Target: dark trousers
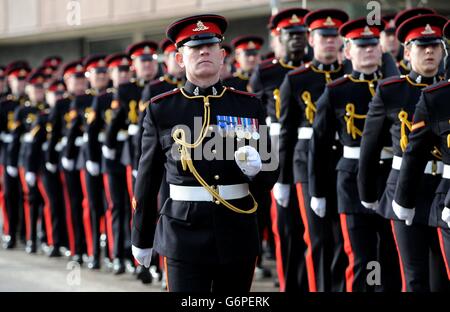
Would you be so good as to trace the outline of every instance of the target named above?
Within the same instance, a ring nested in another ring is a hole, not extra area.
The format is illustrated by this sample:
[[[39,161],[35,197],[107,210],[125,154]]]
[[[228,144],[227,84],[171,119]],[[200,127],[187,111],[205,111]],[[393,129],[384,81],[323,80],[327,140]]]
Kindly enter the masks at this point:
[[[130,232],[130,218],[129,220],[130,213],[125,210],[129,209],[129,198],[127,189],[126,170],[124,166],[122,170],[118,170],[104,175],[104,181],[108,205],[108,209],[106,213],[108,232],[108,239],[110,251],[110,257],[113,258],[124,259],[125,255],[131,253],[126,250],[126,243],[125,241],[126,237],[130,237],[130,234],[125,232]]]
[[[69,201],[65,203],[68,205],[68,226],[69,236],[73,238],[73,246],[72,255],[81,255],[87,251],[86,244],[86,239],[84,226],[83,221],[83,208],[82,206],[83,196],[80,177],[80,171],[76,170],[71,171],[64,171],[65,185],[68,198],[69,196]]]
[[[5,169],[3,172],[3,208],[5,212],[6,219],[4,221],[4,234],[9,235],[12,242],[15,242],[19,223],[19,210],[22,206],[21,203],[21,199],[20,182],[19,177],[13,177],[9,176]]]
[[[236,293],[246,293],[250,291],[255,267],[256,258],[246,259],[236,263],[218,264],[191,263],[164,257],[165,272],[167,279],[167,288],[169,292],[200,292],[227,293],[231,292]],[[232,278],[236,276],[240,278]]]
[[[258,229],[260,236],[260,242],[259,240],[260,248],[260,253],[259,253],[256,265],[258,267],[262,267],[263,259],[263,254],[264,250],[263,245],[264,237],[264,233],[267,233],[267,243],[269,248],[269,252],[274,252],[275,249],[273,233],[271,229],[271,211],[272,200],[270,191],[264,192],[260,192],[256,190],[250,190],[258,203],[257,217],[258,219]]]
[[[328,211],[326,216],[323,218],[318,217],[310,207],[310,202],[311,198],[308,191],[308,183],[298,183],[296,185],[300,211],[305,230],[303,236],[307,248],[305,253],[306,265],[308,276],[309,292],[316,292],[335,291],[337,292],[345,290],[345,269],[348,263],[343,246],[343,240],[339,222],[334,211]],[[333,207],[331,202],[326,201],[328,207]]]
[[[450,281],[450,229],[448,228],[437,228],[440,246],[440,247],[445,265],[448,281]]]
[[[88,251],[89,256],[93,256],[97,261],[100,257],[100,247],[101,225],[102,218],[105,213],[105,204],[103,188],[103,177],[100,173],[98,176],[93,176],[83,170],[81,172],[81,180],[83,184],[84,202],[84,219]]]
[[[346,288],[347,292],[400,291],[401,287],[401,277],[399,264],[396,255],[396,248],[389,221],[375,214],[370,214],[358,213],[356,214],[340,214],[341,224],[344,240],[344,248],[348,258],[349,264],[346,271]]]
[[[65,208],[62,186],[59,174],[57,173],[52,173],[46,170],[44,170],[37,180],[39,190],[44,199],[44,212],[46,227],[48,245],[54,246],[56,248],[63,246],[68,247],[68,240],[66,223]]]
[[[280,290],[288,292],[303,291],[308,291],[308,285],[306,267],[304,254],[306,249],[306,245],[302,239],[302,233],[304,233],[304,227],[301,220],[295,188],[295,185],[291,185],[290,198],[288,207],[279,206],[274,199],[271,210],[272,220],[272,228],[274,235],[276,250],[276,259],[277,269],[280,285]]]
[[[445,269],[445,264],[442,258],[439,246],[439,239],[437,230],[426,225],[414,224],[408,227],[404,221],[396,221],[392,220],[391,223],[397,246],[402,271],[402,291],[413,292],[445,291],[448,286],[448,282]]]

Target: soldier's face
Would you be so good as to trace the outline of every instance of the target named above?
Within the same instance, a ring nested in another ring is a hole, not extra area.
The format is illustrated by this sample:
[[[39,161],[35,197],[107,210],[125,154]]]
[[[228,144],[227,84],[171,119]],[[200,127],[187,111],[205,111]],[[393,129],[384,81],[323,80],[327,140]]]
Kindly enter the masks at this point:
[[[84,94],[87,88],[87,79],[83,77],[79,77],[71,76],[66,79],[67,91],[75,95],[79,95]]]
[[[135,68],[137,78],[147,80],[145,81],[153,80],[155,77],[157,73],[158,69],[158,64],[156,60],[152,60],[152,61],[147,60],[143,61],[140,57],[137,57],[133,62],[134,70]]]
[[[235,52],[236,56],[236,60],[240,65],[241,69],[247,72],[251,72],[260,62],[261,58],[259,53],[253,53],[249,54],[247,53],[243,50],[240,49]]]
[[[349,41],[345,49],[345,55],[347,59],[351,60],[353,67],[358,70],[365,68],[369,68],[376,67],[381,65],[381,58],[382,54],[381,49],[379,44],[373,45],[357,45]]]
[[[123,70],[119,70],[119,69],[120,68],[116,67],[111,70],[111,79],[115,88],[122,84],[128,83],[130,80],[132,75],[130,71]]]
[[[271,40],[270,44],[271,48],[274,53],[276,58],[283,58],[285,55],[285,49],[280,40],[279,35],[272,33],[271,36]]]
[[[309,43],[314,49],[314,54],[315,58],[321,61],[333,61],[337,59],[338,55],[339,48],[343,42],[339,36],[324,36],[316,31],[312,31],[309,37]]]
[[[198,79],[209,79],[216,76],[219,77],[221,67],[224,62],[225,54],[225,50],[220,47],[221,46],[217,43],[215,44],[207,44],[194,47],[190,47],[184,46],[176,55],[177,62],[181,67],[185,68],[187,77],[194,77]]]
[[[409,44],[405,49],[405,55],[407,55],[411,63],[412,69],[422,75],[429,76],[433,76],[437,73],[439,65],[443,57],[443,48],[441,44],[433,44],[424,46],[420,45],[413,44]]]
[[[23,94],[25,90],[26,82],[25,80],[21,80],[16,77],[12,76],[9,76],[8,78],[8,82],[10,87],[13,94]]]
[[[42,86],[28,85],[26,89],[28,97],[32,103],[43,102],[45,97],[45,91],[43,87]]]
[[[109,80],[109,74],[107,73],[102,72],[98,73],[94,70],[91,70],[90,72],[89,79],[91,86],[96,89],[104,89],[108,86]]]
[[[396,58],[399,52],[400,46],[400,44],[395,35],[396,34],[387,33],[383,31],[380,36],[380,44],[383,52],[386,52],[391,53],[394,58]]]
[[[307,41],[306,37],[306,33],[302,32],[287,32],[282,30],[280,37],[281,44],[282,44],[287,54],[298,54],[302,56],[304,55]]]

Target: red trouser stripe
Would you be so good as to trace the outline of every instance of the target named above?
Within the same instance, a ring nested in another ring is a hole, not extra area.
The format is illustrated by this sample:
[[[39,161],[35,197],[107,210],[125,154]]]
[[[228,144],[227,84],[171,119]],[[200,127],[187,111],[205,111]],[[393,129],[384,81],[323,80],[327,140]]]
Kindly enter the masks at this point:
[[[109,185],[108,177],[105,173],[103,176],[105,189],[105,195],[108,203],[108,207],[106,213],[106,220],[107,238],[109,249],[109,253],[110,259],[114,259],[113,247],[114,249],[114,238],[112,216],[113,202],[111,198],[110,188]]]
[[[303,238],[307,246],[306,257],[305,255],[309,289],[310,292],[317,292],[316,278],[315,273],[313,255],[312,245],[307,214],[304,199],[302,187],[301,183],[297,183],[296,186],[298,198],[299,207],[301,216],[304,226],[305,230]]]
[[[397,239],[397,236],[395,231],[394,220],[391,220],[391,226],[394,239],[394,243],[395,242],[399,260],[400,266],[400,270],[402,282],[402,292],[406,292],[407,290],[406,281],[406,277],[404,272],[404,268],[401,254],[399,246]]]
[[[276,265],[280,286],[280,292],[285,292],[285,278],[284,273],[283,262],[280,237],[278,229],[278,216],[276,202],[274,198],[273,193],[271,193],[271,197],[272,201],[271,209],[272,229],[274,236],[275,249]]]
[[[19,168],[20,181],[22,186],[23,192],[23,201],[24,211],[26,230],[26,239],[29,240],[31,239],[31,223],[30,208],[28,198],[29,191],[25,178],[25,172],[23,168]]]
[[[444,239],[442,234],[442,230],[441,228],[437,228],[438,235],[440,244],[441,250],[446,268],[447,275],[449,280],[450,280],[450,270],[449,261],[450,259],[447,259],[447,254],[445,248]]]
[[[348,292],[352,292],[353,290],[354,276],[354,268],[355,258],[352,247],[349,233],[347,223],[347,216],[344,214],[340,214],[340,219],[344,242],[344,251],[346,252],[349,262],[349,264],[346,270],[346,291]]]
[[[0,185],[0,204],[2,208],[3,218],[3,233],[6,235],[10,235],[9,224],[9,218],[7,210],[4,192],[4,184],[3,185]],[[4,166],[0,166],[0,176],[3,182],[4,183],[3,174],[4,170]]]
[[[85,170],[80,170],[80,177],[83,196],[82,206],[83,208],[83,221],[85,232],[87,246],[88,254],[89,256],[93,256],[93,239],[91,219],[90,213],[90,209],[95,209],[95,207],[89,207],[89,195],[87,190],[86,179],[87,178]]]
[[[66,218],[67,230],[69,242],[69,246],[71,253],[72,256],[75,255],[75,237],[73,224],[72,219],[72,210],[70,198],[68,188],[63,170],[60,173],[60,178],[62,182],[63,186],[63,193],[65,202],[66,212]]]
[[[164,266],[166,277],[166,287],[168,292],[170,292],[169,283],[168,270],[167,261],[167,257],[164,257]]]
[[[50,206],[50,201],[47,193],[44,186],[41,178],[37,176],[37,185],[40,192],[43,198],[44,202],[44,206],[43,210],[44,214],[45,224],[47,235],[47,244],[50,246],[54,246],[53,233],[53,225]]]

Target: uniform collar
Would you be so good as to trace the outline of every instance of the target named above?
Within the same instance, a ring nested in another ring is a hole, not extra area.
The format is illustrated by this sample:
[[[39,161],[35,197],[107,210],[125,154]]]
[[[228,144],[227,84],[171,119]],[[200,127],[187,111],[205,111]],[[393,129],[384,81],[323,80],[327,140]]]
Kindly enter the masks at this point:
[[[412,70],[411,70],[409,74],[408,75],[410,79],[414,82],[418,84],[423,84],[430,85],[438,82],[441,80],[438,74],[432,77],[427,77],[423,76]]]
[[[379,69],[374,72],[370,74],[365,74],[355,70],[352,71],[351,75],[354,79],[359,80],[366,81],[370,81],[375,80],[382,79],[382,74],[380,70]]]
[[[294,67],[293,68],[301,66],[303,64],[303,60],[297,61],[290,60],[288,57],[283,57],[285,58],[282,58],[278,61],[282,64],[281,65],[292,67]]]
[[[315,59],[313,59],[311,63],[316,69],[323,71],[333,71],[338,69],[339,68],[339,64],[337,60],[334,63],[330,64],[324,64]]]
[[[221,93],[223,89],[223,87],[222,83],[220,80],[216,83],[213,85],[206,88],[202,88],[198,86],[197,86],[188,80],[187,79],[183,89],[188,93],[191,95],[198,96],[204,96],[217,95]]]

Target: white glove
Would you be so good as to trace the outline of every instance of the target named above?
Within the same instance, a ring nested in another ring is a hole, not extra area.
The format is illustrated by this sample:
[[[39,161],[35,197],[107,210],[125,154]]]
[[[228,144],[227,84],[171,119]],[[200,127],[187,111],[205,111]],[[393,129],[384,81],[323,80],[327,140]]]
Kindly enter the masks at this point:
[[[367,202],[361,201],[361,203],[365,208],[370,209],[375,211],[378,207],[379,206],[379,202],[378,201],[374,202]]]
[[[147,268],[149,269],[152,256],[152,248],[147,248],[143,249],[136,247],[133,244],[132,247],[132,253],[137,262]]]
[[[18,176],[18,171],[16,167],[11,166],[7,166],[6,170],[7,170],[8,175],[14,178]]]
[[[48,171],[52,173],[56,173],[57,169],[57,165],[55,164],[49,163],[51,162],[47,162],[46,161],[45,166],[47,170]]]
[[[248,176],[252,177],[259,173],[262,167],[262,162],[259,154],[257,150],[251,146],[243,146],[238,149],[235,153],[234,157],[237,164],[243,173]]]
[[[274,186],[272,191],[275,199],[277,203],[281,206],[285,208],[287,207],[289,203],[290,193],[290,187],[292,187],[288,184],[284,184],[276,182]]]
[[[325,216],[326,212],[326,198],[323,197],[319,198],[313,196],[311,199],[310,205],[315,214],[321,218],[322,218]]]
[[[442,212],[441,217],[442,220],[447,223],[447,224],[450,229],[450,209],[446,207],[445,207]]]
[[[392,204],[393,210],[395,214],[400,220],[404,220],[406,225],[411,225],[415,214],[415,208],[406,208],[401,206],[393,200]]]
[[[138,170],[132,170],[132,176],[135,178],[137,178]]]
[[[74,169],[74,161],[73,159],[69,159],[65,157],[62,157],[61,162],[64,169],[68,171],[73,171]]]
[[[98,163],[89,160],[87,161],[86,162],[86,169],[91,176],[98,176],[100,172],[100,168]]]
[[[105,145],[102,146],[102,151],[103,155],[106,159],[113,160],[115,159],[115,155],[116,153],[115,149],[111,149],[109,148]]]
[[[34,187],[36,183],[36,174],[32,172],[26,172],[25,177],[25,179],[28,185],[32,187]]]

